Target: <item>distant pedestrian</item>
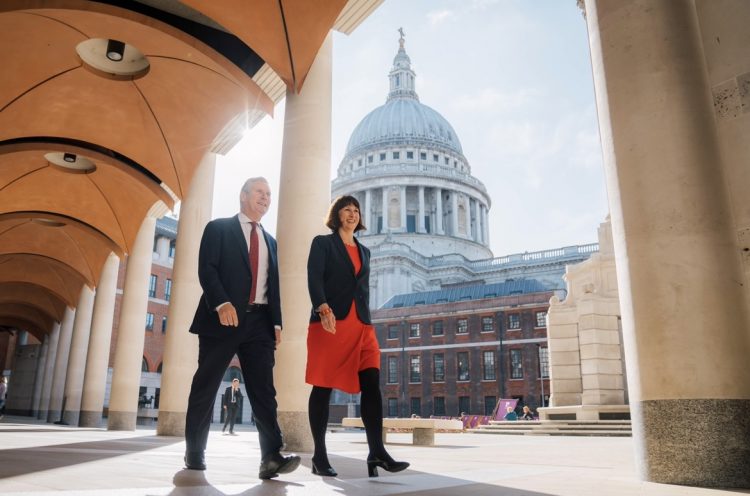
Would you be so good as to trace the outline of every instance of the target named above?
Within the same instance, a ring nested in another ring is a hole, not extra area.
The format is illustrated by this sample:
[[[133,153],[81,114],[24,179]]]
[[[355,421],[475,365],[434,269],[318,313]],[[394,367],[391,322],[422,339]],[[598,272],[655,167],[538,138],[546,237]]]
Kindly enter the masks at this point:
[[[506,410],[506,413],[504,417],[504,420],[509,421],[516,421],[518,420],[518,416],[513,407],[512,406],[508,406]]]
[[[239,378],[233,378],[231,386],[227,387],[222,398],[223,409],[225,410],[225,421],[222,430],[223,434],[229,425],[229,435],[235,435],[234,428],[236,417],[242,403],[243,397],[239,387]]]

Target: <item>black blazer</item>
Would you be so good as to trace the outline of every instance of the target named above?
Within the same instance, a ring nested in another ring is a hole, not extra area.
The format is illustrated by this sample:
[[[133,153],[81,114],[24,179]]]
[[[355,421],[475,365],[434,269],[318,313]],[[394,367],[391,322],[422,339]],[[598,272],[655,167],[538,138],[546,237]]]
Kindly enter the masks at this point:
[[[230,407],[231,403],[231,396],[232,386],[230,386],[225,389],[225,392],[222,398],[222,406]],[[241,392],[241,388],[239,388],[235,391],[235,395],[236,405],[238,406],[242,403],[243,397]]]
[[[354,275],[354,267],[343,241],[337,232],[329,235],[320,235],[315,237],[312,242],[309,255],[307,268],[308,276],[308,287],[312,305],[310,322],[320,321],[320,317],[314,310],[326,302],[332,309],[336,319],[344,319],[348,313],[354,299],[358,317],[365,324],[371,324],[369,305],[369,293],[370,251],[355,238],[359,251],[361,262],[360,274]]]
[[[225,336],[234,328],[221,325],[215,308],[226,301],[231,302],[237,311],[241,327],[246,313],[252,283],[247,244],[237,215],[230,218],[215,219],[206,225],[200,245],[198,272],[200,282],[203,292],[190,329],[191,333],[204,335]],[[268,289],[267,296],[273,325],[282,326],[276,239],[263,230],[269,257]]]

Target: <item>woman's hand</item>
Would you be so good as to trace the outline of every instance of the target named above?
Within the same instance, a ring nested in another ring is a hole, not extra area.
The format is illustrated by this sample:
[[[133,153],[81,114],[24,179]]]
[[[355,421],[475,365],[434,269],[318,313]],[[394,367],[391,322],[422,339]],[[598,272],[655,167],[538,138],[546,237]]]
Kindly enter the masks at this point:
[[[318,308],[318,312],[320,317],[323,328],[328,332],[335,334],[336,332],[335,323],[336,325],[336,319],[334,314],[332,310],[328,305],[329,304],[324,303]]]

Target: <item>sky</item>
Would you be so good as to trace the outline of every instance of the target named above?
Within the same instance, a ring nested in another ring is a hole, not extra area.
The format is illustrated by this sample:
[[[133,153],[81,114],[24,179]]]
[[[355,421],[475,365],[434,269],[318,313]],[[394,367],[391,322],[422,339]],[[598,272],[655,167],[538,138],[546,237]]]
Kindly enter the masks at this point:
[[[388,74],[398,47],[398,27],[404,27],[406,49],[416,75],[416,89],[421,102],[441,113],[454,127],[474,176],[484,183],[493,202],[489,213],[490,245],[495,256],[597,242],[596,230],[608,212],[585,21],[574,0],[387,0],[349,36],[334,32],[332,134],[332,178],[344,155],[351,132],[368,113],[385,102],[388,91]],[[219,157],[215,181],[213,218],[234,215],[238,208],[239,185],[249,176],[266,175],[273,191],[278,192],[284,109],[283,100],[275,109],[274,118],[263,118],[227,156]],[[277,208],[274,202],[263,223],[270,232],[275,232]]]

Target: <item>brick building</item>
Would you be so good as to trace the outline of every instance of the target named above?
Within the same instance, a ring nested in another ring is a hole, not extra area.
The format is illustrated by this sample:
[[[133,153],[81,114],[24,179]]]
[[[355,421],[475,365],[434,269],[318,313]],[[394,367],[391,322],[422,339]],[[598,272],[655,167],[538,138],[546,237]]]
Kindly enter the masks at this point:
[[[527,404],[533,409],[546,404],[549,393],[546,317],[550,297],[554,294],[534,279],[448,288],[437,291],[397,295],[372,314],[381,350],[381,380],[385,413],[388,417],[418,415],[456,416],[461,413],[490,415],[500,398],[517,398],[519,407]]]

